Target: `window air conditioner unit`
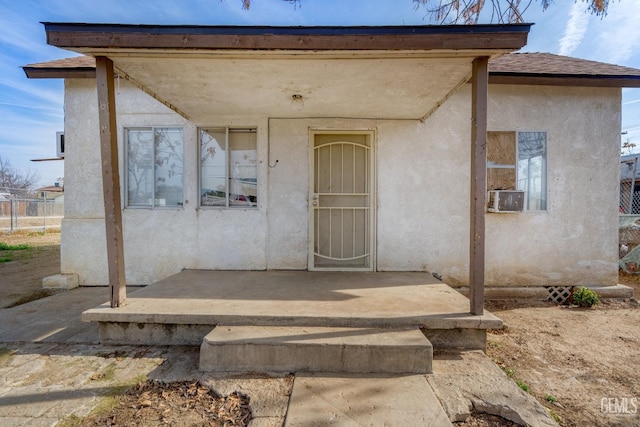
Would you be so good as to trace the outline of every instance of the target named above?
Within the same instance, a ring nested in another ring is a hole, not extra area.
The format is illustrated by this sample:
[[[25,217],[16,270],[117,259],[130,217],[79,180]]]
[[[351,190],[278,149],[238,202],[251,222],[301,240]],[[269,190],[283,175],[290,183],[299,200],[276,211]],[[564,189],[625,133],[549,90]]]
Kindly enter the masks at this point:
[[[495,213],[505,213],[522,212],[524,205],[524,191],[510,190],[489,190],[488,205],[488,211]]]
[[[65,145],[64,132],[56,132],[56,146],[57,156],[61,158],[65,158]]]

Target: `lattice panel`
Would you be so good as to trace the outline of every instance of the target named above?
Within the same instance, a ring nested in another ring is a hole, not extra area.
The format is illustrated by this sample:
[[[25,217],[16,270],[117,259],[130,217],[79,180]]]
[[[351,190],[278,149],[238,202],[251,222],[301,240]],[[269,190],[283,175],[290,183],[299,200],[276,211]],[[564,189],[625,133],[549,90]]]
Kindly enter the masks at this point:
[[[548,300],[560,304],[564,304],[568,300],[571,295],[572,287],[547,287],[548,293]]]

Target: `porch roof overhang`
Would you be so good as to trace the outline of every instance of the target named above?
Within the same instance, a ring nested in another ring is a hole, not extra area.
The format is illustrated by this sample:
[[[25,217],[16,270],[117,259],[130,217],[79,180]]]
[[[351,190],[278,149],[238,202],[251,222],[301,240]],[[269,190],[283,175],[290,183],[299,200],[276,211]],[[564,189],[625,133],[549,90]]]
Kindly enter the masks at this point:
[[[326,117],[424,119],[437,109],[449,96],[470,79],[473,59],[479,57],[495,57],[519,49],[525,45],[531,24],[459,26],[316,27],[168,26],[61,23],[44,23],[48,44],[88,55],[108,57],[113,61],[116,73],[196,124],[207,125],[213,117],[266,115],[270,117]],[[87,77],[89,70],[79,66],[68,77]],[[36,76],[40,70],[24,70]]]

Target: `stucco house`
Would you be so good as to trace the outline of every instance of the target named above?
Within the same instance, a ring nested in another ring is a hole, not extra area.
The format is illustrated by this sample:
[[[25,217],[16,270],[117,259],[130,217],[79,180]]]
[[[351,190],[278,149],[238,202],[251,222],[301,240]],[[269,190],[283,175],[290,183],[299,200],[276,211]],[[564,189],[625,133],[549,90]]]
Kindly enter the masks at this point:
[[[65,214],[62,231],[61,271],[86,286],[111,284],[113,308],[124,302],[124,284],[145,286],[185,270],[274,270],[368,272],[425,272],[470,293],[471,313],[481,314],[484,294],[546,296],[550,290],[581,285],[617,290],[618,200],[622,87],[640,87],[640,70],[544,53],[513,53],[525,45],[530,24],[506,25],[375,27],[263,27],[169,26],[45,23],[48,44],[86,55],[24,67],[29,78],[63,78],[65,82]]]
[[[56,199],[56,201],[64,202],[64,188],[58,181],[54,185],[42,187],[35,189],[38,198],[45,198],[49,200]]]

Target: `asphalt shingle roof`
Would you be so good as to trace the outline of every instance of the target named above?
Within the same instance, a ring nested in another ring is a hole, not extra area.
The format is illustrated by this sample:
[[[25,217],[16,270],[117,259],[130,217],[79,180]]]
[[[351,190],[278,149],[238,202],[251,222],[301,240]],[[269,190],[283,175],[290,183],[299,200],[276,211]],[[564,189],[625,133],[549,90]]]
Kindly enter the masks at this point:
[[[25,67],[40,68],[87,68],[85,67],[95,68],[95,58],[90,56],[78,56],[74,57],[66,58],[28,65]]]
[[[611,64],[564,56],[548,53],[511,53],[491,60],[489,64],[489,73],[498,73],[534,74],[551,75],[563,75],[610,76],[623,76],[640,77],[640,70]]]

